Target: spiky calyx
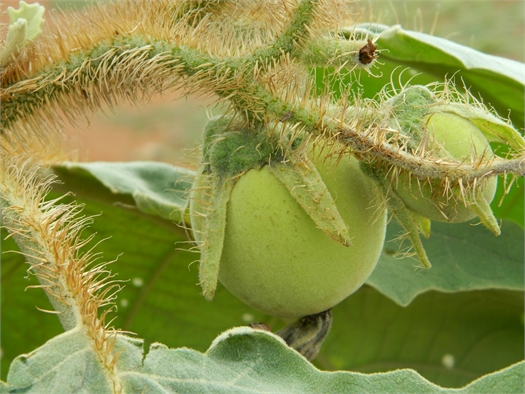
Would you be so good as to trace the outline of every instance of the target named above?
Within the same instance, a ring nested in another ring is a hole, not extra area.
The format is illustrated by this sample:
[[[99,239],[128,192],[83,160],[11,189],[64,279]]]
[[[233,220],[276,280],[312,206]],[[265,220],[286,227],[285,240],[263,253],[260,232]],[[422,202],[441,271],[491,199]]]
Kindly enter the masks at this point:
[[[439,100],[437,96],[426,87],[414,86],[387,100],[385,109],[390,115],[388,122],[396,132],[389,136],[404,150],[420,157],[426,157],[438,163],[453,161],[470,164],[474,166],[481,165],[482,161],[494,160],[494,155],[486,137],[493,138],[496,134],[505,135],[507,130],[498,119],[486,112],[482,115],[485,132],[474,124],[479,121],[479,108],[456,102],[449,105]],[[464,222],[477,217],[496,235],[500,234],[499,226],[489,206],[495,194],[497,178],[476,178],[470,181],[460,178],[455,182],[446,177],[440,179],[420,178],[410,173],[388,165],[362,164],[365,171],[381,183],[390,210],[404,228],[423,266],[428,268],[430,265],[418,234],[429,235],[429,219],[454,223]],[[507,136],[512,145],[518,149],[520,138],[515,139],[516,143],[512,142],[514,134],[510,132]],[[498,130],[495,134],[492,130]]]
[[[334,253],[334,258],[327,257],[330,263],[312,262],[312,255],[304,256],[303,245],[298,248],[291,243],[268,253],[268,269],[279,275],[279,269],[272,266],[273,256],[279,250],[298,255],[282,260],[283,268],[290,264],[305,265],[305,273],[315,271],[315,264],[329,275],[338,271],[325,268],[326,264],[345,265],[349,271],[340,278],[341,284],[329,299],[299,309],[291,298],[285,308],[260,306],[268,313],[284,316],[299,316],[318,312],[334,305],[362,284],[375,265],[384,235],[384,210],[379,209],[373,221],[374,209],[357,208],[352,204],[360,202],[370,204],[376,195],[372,180],[367,180],[358,167],[355,158],[349,166],[346,159],[336,170],[337,157],[323,163],[334,149],[317,152],[304,136],[285,127],[272,129],[260,128],[253,131],[235,119],[223,117],[213,119],[206,125],[201,170],[195,181],[190,199],[190,208],[193,231],[201,251],[200,277],[204,295],[208,300],[213,297],[217,279],[222,276],[224,284],[228,287],[232,283],[227,272],[242,271],[240,266],[232,270],[235,253],[231,253],[231,234],[232,218],[247,215],[243,224],[249,232],[249,223],[260,221],[260,245],[264,244],[267,233],[279,233],[280,240],[287,239],[287,228],[276,224],[290,214],[271,213],[275,206],[271,205],[276,196],[287,195],[286,199],[278,198],[277,204],[283,204],[283,209],[301,211],[291,216],[303,218],[307,223],[296,225],[300,232],[306,232],[313,238],[308,243],[310,247],[316,242],[321,242],[319,253]],[[264,202],[256,199],[275,223],[275,228],[266,227],[262,213],[252,220],[247,212],[235,213],[238,202],[237,191],[246,189],[246,181],[250,184],[249,189],[265,189],[254,193],[267,196]],[[254,253],[253,258],[257,260],[256,242],[252,247],[248,243],[235,247],[246,247]],[[245,294],[234,289],[231,291],[250,304],[254,305]],[[320,286],[332,287],[328,281],[318,277]],[[246,179],[252,179],[261,176],[258,187]],[[359,197],[347,192],[354,187],[361,193]],[[334,176],[343,186],[343,191],[335,185]],[[360,224],[370,230],[356,232]],[[295,292],[281,288],[278,293]],[[340,205],[345,209],[346,217],[339,210]],[[303,236],[299,236],[298,243],[302,242]],[[375,245],[368,249],[365,244]],[[324,181],[330,180],[330,187]],[[270,178],[273,183],[267,184]],[[285,208],[292,203],[293,207]]]
[[[351,245],[347,226],[340,215],[333,199],[316,168],[306,155],[304,137],[284,128],[280,133],[261,127],[257,129],[249,129],[241,120],[225,116],[211,119],[205,127],[203,152],[201,168],[195,180],[190,197],[190,207],[193,232],[201,250],[200,277],[204,295],[208,299],[212,299],[215,291],[225,234],[227,206],[234,186],[239,178],[251,170],[268,166],[274,174],[320,229],[330,237],[344,245]]]
[[[460,223],[473,219],[477,214],[470,207],[481,204],[481,200],[485,200],[485,205],[491,202],[494,196],[497,184],[497,177],[481,181],[469,187],[454,186],[433,182],[419,182],[402,173],[395,188],[395,193],[402,198],[408,208],[422,216],[432,220]],[[443,159],[452,158],[463,161],[471,160],[476,162],[481,156],[489,159],[494,156],[487,140],[478,128],[470,121],[450,113],[435,113],[422,118],[426,125],[424,129],[428,143],[427,149],[431,149],[435,154]]]
[[[394,123],[401,135],[399,139],[406,151],[441,162],[452,160],[478,166],[483,160],[489,161],[495,158],[484,132],[470,120],[477,121],[474,115],[476,108],[472,109],[466,104],[462,106],[458,102],[450,106],[440,101],[428,88],[415,86],[406,89],[401,93],[386,101],[387,109],[391,112],[390,125]],[[477,214],[470,208],[475,205],[486,205],[491,202],[495,192],[497,178],[478,179],[472,183],[460,181],[452,182],[448,179],[418,178],[409,173],[402,171],[395,174],[389,186],[404,202],[407,208],[419,215],[430,219],[451,222],[463,222],[474,218]],[[500,120],[485,113],[484,120],[487,125],[494,124],[496,129]],[[460,116],[457,112],[471,115],[470,119]],[[377,171],[387,173],[389,167]],[[493,215],[487,211],[484,218]],[[486,222],[495,222],[495,219],[487,219]]]
[[[213,174],[224,179],[233,178],[253,168],[259,168],[282,155],[277,149],[275,136],[262,130],[255,130],[248,128],[231,118],[221,116],[210,120],[205,126],[204,137],[203,155],[202,160],[205,165],[204,173]]]

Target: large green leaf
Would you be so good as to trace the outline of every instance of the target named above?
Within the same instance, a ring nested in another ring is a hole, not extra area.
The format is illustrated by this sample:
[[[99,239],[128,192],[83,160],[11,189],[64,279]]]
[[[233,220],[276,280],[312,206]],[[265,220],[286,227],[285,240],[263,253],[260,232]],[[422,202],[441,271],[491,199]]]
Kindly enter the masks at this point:
[[[366,285],[333,309],[334,324],[331,331],[314,363],[324,369],[333,370],[349,370],[367,373],[374,372],[383,372],[404,368],[414,369],[428,380],[445,387],[460,387],[477,378],[523,359],[523,292],[489,290],[447,294],[434,291],[419,296],[407,307],[400,306]]]
[[[102,183],[111,193],[128,195],[132,197],[137,207],[143,212],[156,215],[170,220],[181,221],[181,212],[185,207],[187,191],[191,186],[193,171],[159,162],[132,162],[126,163],[94,162],[88,163],[66,162],[55,166],[55,171],[75,183],[77,188],[81,188],[82,193],[86,194],[93,191],[89,186],[89,182],[95,179]]]
[[[47,342],[43,346],[28,354],[22,355],[16,358],[11,365],[7,380],[9,392],[46,393],[112,393],[112,383],[94,348],[92,339],[87,336],[83,328],[79,328],[57,336]]]
[[[396,222],[391,222],[388,227],[386,244],[377,267],[367,282],[400,305],[407,305],[419,294],[432,290],[452,292],[496,288],[522,291],[525,287],[524,280],[524,257],[523,242],[524,230],[513,222],[504,221],[501,236],[496,237],[482,226],[474,226],[470,223],[452,224],[433,222],[431,235],[428,240],[423,240],[423,244],[432,265],[430,269],[425,270],[416,268],[417,261],[411,258],[399,259],[395,258],[399,245],[392,241],[404,232]],[[403,246],[408,247],[407,240]]]
[[[205,392],[223,393],[292,392],[303,393],[307,392],[318,393],[353,392],[446,393],[451,391],[432,384],[413,371],[405,369],[381,374],[365,374],[350,372],[323,372],[318,370],[276,336],[267,332],[244,327],[233,329],[217,337],[205,354],[188,349],[170,349],[160,344],[153,344],[144,358],[141,341],[122,336],[118,336],[115,349],[120,355],[116,365],[115,380],[122,385],[126,392],[164,393],[169,392],[200,393]],[[75,329],[54,338],[31,354],[22,356],[14,361],[7,379],[9,389],[31,393],[56,392],[64,393],[93,392],[102,394],[111,392],[111,383],[83,330]],[[491,389],[503,392],[518,392],[522,388],[524,376],[523,362],[482,378],[456,393],[486,392]]]

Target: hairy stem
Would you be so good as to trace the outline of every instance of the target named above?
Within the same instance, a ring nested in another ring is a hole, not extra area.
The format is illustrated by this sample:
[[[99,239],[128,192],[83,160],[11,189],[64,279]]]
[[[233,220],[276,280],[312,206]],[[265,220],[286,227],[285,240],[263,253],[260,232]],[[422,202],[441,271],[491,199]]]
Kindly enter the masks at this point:
[[[113,106],[122,98],[134,101],[146,100],[153,94],[168,89],[183,89],[185,94],[215,94],[219,99],[229,101],[234,110],[252,125],[263,122],[283,122],[311,133],[339,141],[348,148],[346,153],[355,155],[361,160],[382,162],[408,172],[418,179],[445,179],[452,184],[460,182],[471,184],[484,178],[509,173],[521,176],[525,171],[523,155],[510,159],[496,158],[477,163],[447,161],[428,156],[414,155],[387,140],[385,129],[377,123],[365,128],[354,127],[345,120],[328,116],[319,102],[329,102],[329,97],[311,97],[312,86],[304,67],[294,81],[294,87],[279,81],[280,68],[290,67],[287,72],[293,75],[296,62],[322,64],[324,55],[328,64],[346,65],[352,70],[359,62],[360,53],[357,49],[363,44],[325,36],[320,32],[312,33],[312,24],[329,1],[298,1],[288,12],[285,5],[286,22],[277,35],[267,42],[247,45],[240,53],[228,55],[237,36],[231,36],[232,43],[224,43],[222,48],[207,47],[203,43],[214,38],[205,31],[211,19],[228,7],[226,2],[174,2],[160,0],[154,3],[141,1],[122,2],[92,14],[85,46],[74,47],[78,41],[71,41],[63,31],[48,37],[45,45],[35,46],[20,63],[11,64],[2,75],[2,132],[9,133],[19,140],[31,140],[39,130],[42,135],[60,121],[61,111],[73,121],[104,105]],[[377,111],[356,111],[356,115],[370,120]],[[374,60],[375,47],[371,42],[364,45],[369,49],[370,61]],[[53,46],[58,47],[51,57],[44,50]],[[95,17],[106,18],[107,26],[97,22]],[[105,10],[112,18],[105,16]]]
[[[110,374],[116,388],[120,385],[113,371],[118,355],[111,353],[118,330],[108,329],[105,324],[105,316],[111,311],[116,292],[121,289],[107,269],[107,263],[94,264],[98,256],[91,251],[81,252],[93,237],[83,239],[79,236],[91,221],[91,218],[77,216],[82,208],[75,204],[64,204],[57,200],[45,200],[54,181],[53,177],[42,178],[41,170],[27,158],[2,154],[0,158],[0,205],[2,225],[14,239],[30,267],[28,271],[36,276],[41,284],[32,287],[41,288],[47,294],[55,313],[66,331],[83,327],[93,342],[93,346],[101,361]],[[99,318],[100,307],[110,305]]]
[[[19,167],[15,164],[7,164],[3,161],[4,168],[0,185],[0,208],[2,212],[2,225],[13,237],[30,266],[29,271],[35,274],[46,293],[65,330],[70,330],[82,323],[82,314],[73,294],[68,287],[64,269],[61,265],[65,261],[61,261],[68,253],[53,245],[53,236],[68,237],[63,231],[68,229],[59,230],[49,227],[50,221],[69,214],[66,206],[55,210],[48,210],[50,205],[42,204],[41,200],[49,186],[51,179],[38,184],[36,171],[24,163]]]

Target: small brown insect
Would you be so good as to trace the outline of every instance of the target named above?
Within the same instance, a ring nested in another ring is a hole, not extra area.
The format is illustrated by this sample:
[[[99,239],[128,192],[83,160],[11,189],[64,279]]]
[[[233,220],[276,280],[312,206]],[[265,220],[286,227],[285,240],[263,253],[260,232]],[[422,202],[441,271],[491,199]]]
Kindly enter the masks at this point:
[[[366,65],[366,64],[370,64],[373,60],[377,58],[377,55],[375,55],[375,52],[377,48],[374,44],[369,38],[366,45],[359,50],[359,62]]]

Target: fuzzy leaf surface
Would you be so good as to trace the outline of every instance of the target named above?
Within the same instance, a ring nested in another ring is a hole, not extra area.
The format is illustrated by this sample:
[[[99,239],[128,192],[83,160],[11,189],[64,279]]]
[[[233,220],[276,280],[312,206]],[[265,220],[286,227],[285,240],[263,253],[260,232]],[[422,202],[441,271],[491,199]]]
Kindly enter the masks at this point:
[[[416,269],[417,261],[410,258],[398,259],[394,257],[399,247],[396,242],[391,241],[403,233],[401,227],[393,221],[388,226],[385,246],[378,265],[367,282],[400,305],[406,306],[419,294],[432,290],[451,292],[496,288],[521,291],[525,288],[524,279],[524,259],[523,242],[524,232],[522,228],[510,221],[503,221],[502,234],[498,238],[481,226],[474,226],[470,223],[452,224],[433,222],[430,239],[423,239],[423,245],[433,267],[427,270]],[[408,247],[407,241],[402,247]]]
[[[93,347],[92,342],[82,328],[76,328],[53,338],[31,353],[19,356],[12,362],[7,378],[7,382],[10,392],[45,393],[112,393],[112,384]]]
[[[125,392],[138,392],[159,393],[172,392],[199,393],[204,391],[221,393],[304,392],[328,393],[339,392],[409,392],[446,393],[451,391],[432,384],[414,371],[406,369],[380,374],[364,374],[352,372],[323,372],[318,370],[275,335],[244,327],[231,329],[217,337],[205,354],[189,349],[171,349],[161,344],[153,344],[144,360],[140,340],[119,336],[114,349],[121,354],[116,366],[116,379],[123,387]],[[7,380],[10,389],[28,392],[45,392],[80,393],[84,392],[111,393],[107,378],[97,358],[84,356],[93,353],[82,330],[72,330],[54,338],[29,356],[20,357],[14,362]],[[462,393],[484,392],[488,389],[498,389],[507,392],[518,392],[524,378],[523,364],[516,364],[494,374],[488,375],[457,392]],[[56,386],[57,377],[69,376],[60,380],[68,386]],[[52,355],[51,359],[45,360],[47,354]]]
[[[54,170],[64,176],[68,174],[77,174],[81,177],[89,175],[103,184],[112,194],[123,194],[130,195],[139,209],[143,212],[159,216],[163,218],[175,221],[181,221],[181,213],[186,203],[186,192],[191,186],[193,171],[159,162],[132,162],[128,163],[94,162],[87,163],[71,162],[66,162],[56,166]]]

